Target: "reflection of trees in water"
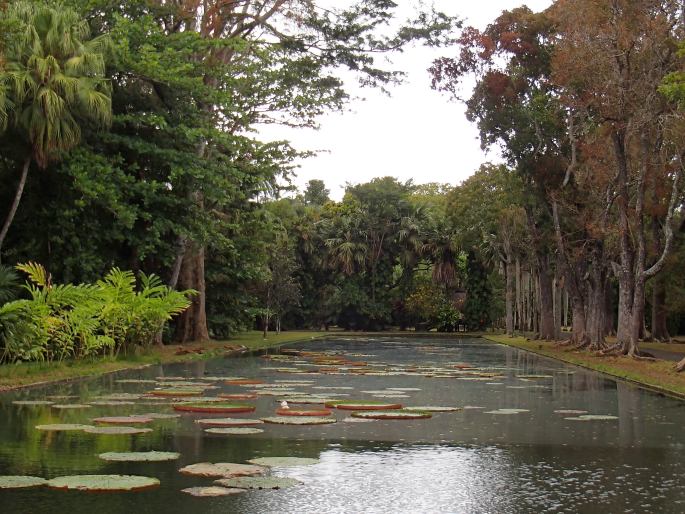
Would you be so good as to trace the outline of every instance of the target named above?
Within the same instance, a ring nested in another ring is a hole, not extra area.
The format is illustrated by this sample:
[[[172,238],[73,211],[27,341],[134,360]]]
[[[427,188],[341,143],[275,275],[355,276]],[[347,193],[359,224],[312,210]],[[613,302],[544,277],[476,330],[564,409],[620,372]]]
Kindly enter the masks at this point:
[[[642,410],[642,396],[647,393],[641,391],[636,387],[630,384],[623,382],[617,382],[618,424],[618,441],[620,446],[629,446],[634,444],[642,439],[644,427],[644,418],[645,414]]]

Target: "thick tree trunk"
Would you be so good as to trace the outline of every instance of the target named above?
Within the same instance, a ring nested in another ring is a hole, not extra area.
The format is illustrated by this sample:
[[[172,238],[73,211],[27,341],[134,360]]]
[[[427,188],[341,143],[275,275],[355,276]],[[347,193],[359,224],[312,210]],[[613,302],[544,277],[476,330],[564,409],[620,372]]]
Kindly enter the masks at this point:
[[[197,248],[188,248],[184,257],[180,274],[180,282],[183,289],[194,289],[199,293],[193,297],[191,305],[178,319],[176,334],[176,339],[182,343],[197,341],[204,341],[209,339],[205,305],[206,297],[204,271],[204,246]]]
[[[653,281],[652,304],[651,320],[652,338],[658,341],[665,342],[670,342],[671,338],[667,326],[666,291],[661,277],[657,276]]]
[[[590,349],[595,350],[601,350],[606,348],[605,338],[606,332],[606,291],[607,283],[605,275],[601,270],[593,270],[589,288],[587,311],[587,337]]]
[[[21,173],[19,182],[16,189],[13,201],[8,214],[1,230],[0,231],[0,261],[1,263],[2,247],[5,239],[18,209],[25,185],[32,158],[29,154],[24,162]]]
[[[539,316],[540,320],[539,325],[539,330],[540,338],[544,340],[553,340],[555,335],[555,323],[553,305],[554,304],[553,295],[552,279],[550,275],[549,264],[545,258],[541,258],[538,266],[539,272],[539,284],[540,288],[539,295]]]

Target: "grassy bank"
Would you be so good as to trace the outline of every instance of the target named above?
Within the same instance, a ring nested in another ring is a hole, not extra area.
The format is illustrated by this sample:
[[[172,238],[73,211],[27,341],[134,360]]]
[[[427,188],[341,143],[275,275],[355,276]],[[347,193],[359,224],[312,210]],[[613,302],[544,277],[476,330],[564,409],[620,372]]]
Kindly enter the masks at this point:
[[[271,334],[264,340],[261,332],[254,331],[242,334],[228,341],[216,341],[186,345],[168,345],[160,348],[155,347],[136,355],[121,355],[117,357],[105,357],[77,361],[73,360],[56,363],[45,363],[35,362],[0,365],[0,391],[39,384],[74,379],[122,370],[139,368],[151,365],[207,359],[236,352],[238,346],[244,346],[251,350],[261,349],[279,345],[284,343],[311,339],[326,334],[322,332],[299,331],[295,332],[283,332],[279,335]]]
[[[637,360],[627,357],[600,357],[584,351],[572,351],[566,348],[555,346],[554,343],[528,340],[522,337],[516,337],[512,338],[505,335],[496,335],[484,334],[483,338],[499,343],[525,350],[548,357],[611,375],[615,377],[631,381],[655,390],[680,397],[685,399],[685,373],[675,373],[673,368],[674,362],[661,360],[653,361]]]

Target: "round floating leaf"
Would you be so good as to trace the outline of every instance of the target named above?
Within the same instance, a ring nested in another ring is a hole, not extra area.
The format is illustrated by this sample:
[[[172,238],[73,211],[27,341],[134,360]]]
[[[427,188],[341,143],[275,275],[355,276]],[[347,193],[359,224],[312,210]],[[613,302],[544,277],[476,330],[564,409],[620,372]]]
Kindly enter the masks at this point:
[[[52,479],[47,482],[48,487],[55,489],[74,490],[97,492],[119,492],[138,491],[158,487],[160,483],[157,479],[149,477],[129,475],[77,475],[75,476],[65,476]]]
[[[261,418],[266,423],[292,425],[319,425],[335,423],[336,419],[333,417],[317,417],[303,416],[299,417],[293,416],[277,416],[273,417]]]
[[[246,404],[214,402],[208,402],[204,403],[190,403],[174,404],[173,408],[178,411],[206,413],[232,413],[251,412],[255,410],[254,406]]]
[[[179,418],[181,416],[180,414],[170,413],[144,413],[146,414],[141,414],[140,416],[153,419],[154,420],[163,420]]]
[[[203,389],[186,389],[179,388],[175,389],[170,389],[152,390],[147,393],[154,396],[171,397],[178,397],[199,396],[203,393]]]
[[[148,417],[140,416],[111,416],[107,417],[94,418],[90,420],[96,423],[103,424],[121,424],[125,425],[130,424],[145,424],[153,421],[153,419]]]
[[[577,417],[569,417],[564,419],[580,421],[607,420],[615,420],[620,419],[616,416],[610,415],[581,415]]]
[[[292,467],[308,465],[318,464],[321,460],[313,458],[289,457],[263,457],[251,459],[246,461],[256,465],[270,467]]]
[[[91,405],[83,404],[54,404],[50,407],[57,409],[63,410],[74,409],[84,409],[93,407]]]
[[[206,487],[193,487],[182,489],[181,491],[192,496],[199,497],[216,497],[232,495],[243,493],[245,492],[245,488],[229,488],[213,486],[208,486]]]
[[[285,408],[281,408],[276,410],[276,414],[279,416],[308,416],[312,417],[323,416],[327,416],[331,415],[331,411],[327,409],[309,410],[305,410]]]
[[[79,431],[84,430],[88,428],[95,428],[91,425],[79,424],[48,424],[44,425],[39,425],[34,428],[44,431]]]
[[[105,400],[95,401],[89,402],[89,405],[98,406],[120,406],[135,405],[135,402],[127,401]]]
[[[254,385],[261,384],[265,383],[261,380],[255,379],[235,379],[233,380],[226,380],[225,383],[229,385]]]
[[[402,404],[396,404],[383,402],[367,401],[347,401],[334,400],[334,401],[325,403],[325,407],[334,408],[345,410],[353,410],[357,411],[362,410],[393,410],[402,408]]]
[[[293,478],[285,477],[279,477],[272,476],[268,477],[239,477],[227,479],[221,479],[214,482],[220,485],[231,488],[250,489],[282,489],[304,484],[302,482]]]
[[[560,410],[556,410],[553,412],[559,414],[572,415],[578,415],[585,414],[589,411],[583,410],[563,409],[558,409]]]
[[[353,423],[357,423],[372,422],[375,420],[371,419],[355,418],[351,417],[347,417],[342,420],[344,422]]]
[[[54,402],[46,400],[16,400],[18,401],[14,401],[11,403],[15,405],[34,406],[43,406],[52,405],[55,403]]]
[[[261,466],[249,464],[225,463],[197,463],[180,468],[178,472],[189,475],[205,477],[226,478],[230,478],[240,476],[254,476],[264,474],[268,469]]]
[[[181,454],[174,452],[167,452],[150,451],[146,452],[108,452],[100,454],[99,458],[106,461],[125,462],[154,462],[175,460],[179,458]]]
[[[256,419],[225,418],[209,418],[205,419],[199,419],[194,422],[204,426],[225,427],[232,427],[247,426],[252,425],[263,424],[263,421]]]
[[[230,427],[226,428],[209,428],[204,430],[205,432],[213,434],[226,435],[245,435],[261,433],[265,431],[257,428],[245,427]]]
[[[5,489],[11,489],[26,488],[37,487],[45,485],[48,481],[43,478],[31,476],[0,476],[0,490]]]
[[[350,415],[355,418],[389,420],[407,420],[432,418],[431,412],[400,409],[395,410],[365,411],[358,412],[354,412]]]
[[[129,384],[155,384],[159,382],[157,380],[147,379],[120,379],[115,381],[118,383]]]
[[[99,399],[109,401],[124,401],[137,400],[141,398],[141,394],[127,393],[114,393],[108,395],[100,396]]]
[[[440,406],[410,406],[404,408],[404,410],[413,411],[438,412],[448,412],[459,411],[464,410],[460,407]]]
[[[84,432],[93,434],[104,435],[131,435],[152,432],[152,429],[148,428],[143,428],[123,426],[106,426],[102,427],[98,426],[99,427],[89,427],[83,430]]]
[[[526,409],[508,408],[501,408],[503,409],[499,409],[490,411],[486,411],[483,413],[490,414],[505,415],[509,415],[518,414],[524,412],[530,412],[530,411]]]

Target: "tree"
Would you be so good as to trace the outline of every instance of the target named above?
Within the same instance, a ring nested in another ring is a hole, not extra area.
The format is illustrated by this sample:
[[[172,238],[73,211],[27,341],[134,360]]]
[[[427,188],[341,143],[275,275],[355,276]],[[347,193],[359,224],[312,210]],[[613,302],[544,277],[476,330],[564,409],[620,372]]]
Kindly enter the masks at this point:
[[[326,189],[324,181],[315,179],[309,181],[304,194],[304,201],[306,205],[323,205],[329,201],[330,190]]]
[[[105,65],[104,54],[108,45],[108,38],[104,35],[90,39],[87,22],[71,9],[53,7],[20,1],[0,12],[0,18],[16,23],[20,33],[5,45],[4,57],[5,63],[0,69],[0,131],[9,130],[11,142],[21,144],[20,149],[12,153],[23,160],[20,176],[12,204],[0,232],[0,250],[19,206],[30,167],[34,163],[40,168],[46,168],[49,162],[60,158],[67,151],[77,146],[81,138],[81,124],[91,122],[98,126],[107,126],[111,119],[111,104],[108,84],[105,78]]]

